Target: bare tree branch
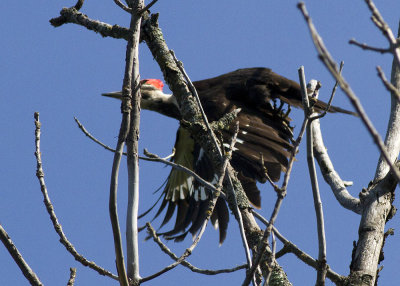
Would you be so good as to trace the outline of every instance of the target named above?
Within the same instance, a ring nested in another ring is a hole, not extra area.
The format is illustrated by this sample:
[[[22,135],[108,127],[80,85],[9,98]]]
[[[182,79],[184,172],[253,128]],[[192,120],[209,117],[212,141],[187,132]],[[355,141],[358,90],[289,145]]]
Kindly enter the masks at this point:
[[[391,86],[394,88],[391,91],[391,106],[390,113],[386,135],[385,140],[385,145],[387,149],[390,153],[391,159],[392,157],[394,161],[398,157],[400,150],[400,102],[397,97],[398,93],[393,91],[400,90],[400,67],[396,59],[394,58],[392,63],[391,78]],[[389,170],[389,166],[385,163],[385,158],[381,155],[379,159],[376,171],[374,180],[377,181],[381,179],[386,175]],[[399,24],[399,37],[400,35],[400,22]]]
[[[391,51],[391,49],[387,48],[382,48],[374,47],[370,46],[365,43],[360,43],[355,40],[356,39],[351,39],[350,41],[349,39],[349,44],[351,44],[359,47],[364,50],[368,50],[378,52],[382,54],[386,53],[390,53]]]
[[[400,65],[400,49],[399,49],[397,40],[389,26],[384,20],[379,11],[372,0],[365,0],[365,2],[370,10],[372,14],[371,18],[374,24],[380,29],[383,34],[387,39],[390,45],[390,48],[398,65]]]
[[[164,77],[170,88],[177,97],[180,104],[182,117],[191,124],[195,118],[198,118],[198,110],[193,103],[191,97],[184,97],[190,93],[179,70],[168,55],[170,51],[162,38],[162,33],[158,26],[157,19],[159,15],[154,15],[150,18],[144,13],[145,20],[142,25],[142,39],[145,40],[164,74]],[[87,27],[89,29],[99,33],[103,36],[109,36],[128,40],[130,34],[128,29],[120,27],[116,25],[112,26],[101,22],[90,19],[85,15],[73,9],[65,8],[60,13],[64,19],[61,25],[65,23],[73,23]],[[250,211],[251,207],[245,194],[236,176],[232,176],[235,189],[237,203],[240,210],[240,214],[243,218],[243,222],[247,238],[249,239],[249,244],[253,251],[257,251],[257,244],[260,238],[260,230],[255,220]],[[195,139],[204,149],[207,154],[212,158],[214,166],[217,170],[222,163],[216,155],[213,145],[208,142],[203,130],[199,130],[198,125],[192,123],[195,135]],[[280,268],[281,278],[288,282],[286,274]],[[231,206],[235,205],[228,196],[228,201]],[[228,166],[229,173],[233,171],[232,167]],[[55,19],[51,19],[53,25]],[[235,214],[236,218],[239,215]],[[262,268],[265,269],[265,264]]]
[[[126,273],[120,229],[118,217],[117,196],[119,167],[125,142],[130,128],[131,106],[130,98],[132,98],[129,79],[124,79],[123,98],[121,108],[122,114],[123,112],[121,123],[118,139],[116,150],[113,161],[110,186],[109,205],[109,212],[113,233],[117,269],[119,276],[119,281],[121,286],[129,286],[128,278]],[[131,68],[126,68],[126,73],[131,73]],[[129,59],[126,59],[127,67],[129,64]],[[131,56],[131,53],[127,52],[127,57]],[[125,74],[126,78],[130,75]]]
[[[75,9],[79,11],[82,7],[84,3],[84,0],[78,0],[74,7]]]
[[[184,166],[175,163],[159,157],[156,155],[149,152],[145,149],[144,154],[150,158],[146,158],[140,157],[138,158],[143,159],[150,161],[157,162],[165,163],[163,164],[169,165],[176,169],[184,172],[192,176],[201,184],[208,189],[209,189],[214,192],[217,191],[217,188],[209,182],[201,178],[198,174]],[[227,195],[221,191],[220,191],[224,198]]]
[[[327,149],[324,144],[322,137],[319,120],[313,120],[313,135],[314,149],[315,157],[320,167],[321,172],[324,178],[326,183],[330,186],[333,193],[338,201],[343,207],[356,213],[360,215],[362,211],[362,207],[359,199],[352,196],[348,191],[343,181],[335,170],[333,165],[328,154]]]
[[[37,166],[36,175],[38,178],[43,196],[46,209],[50,216],[54,228],[56,232],[60,238],[60,242],[64,245],[68,252],[70,252],[76,260],[80,262],[82,265],[87,266],[98,272],[100,274],[118,280],[118,277],[105,269],[97,265],[92,261],[88,261],[84,256],[78,253],[72,244],[67,238],[63,231],[61,226],[54,211],[54,208],[48,195],[47,189],[44,178],[44,173],[42,165],[41,153],[40,148],[40,132],[41,124],[39,120],[39,112],[34,113],[36,130],[35,128],[35,143],[36,149],[35,154],[37,162]]]
[[[306,9],[305,4],[301,2],[298,5],[298,7],[301,11],[308,25],[313,41],[318,53],[320,58],[327,68],[338,82],[340,86],[347,96],[370,134],[381,153],[386,162],[390,167],[391,171],[395,174],[398,179],[400,179],[400,172],[394,167],[393,163],[395,159],[388,152],[379,134],[368,117],[363,108],[358,98],[354,93],[349,85],[342,75],[338,72],[337,66],[335,62],[326,48],[321,38],[318,34]]]
[[[276,258],[278,259],[287,253],[293,253],[297,258],[313,268],[317,270],[318,268],[318,261],[311,257],[310,255],[303,251],[293,243],[282,235],[274,225],[273,231],[276,236],[284,245],[282,249],[276,253]],[[346,279],[346,277],[340,275],[333,271],[328,264],[327,277],[337,285],[343,285],[343,283]],[[256,218],[260,220],[267,227],[269,224],[268,220],[267,220],[256,211],[252,210],[252,212]]]
[[[212,191],[216,191],[216,187],[202,178],[196,173],[184,166],[173,162],[168,160],[168,158],[160,158],[158,155],[151,153],[144,148],[144,155],[148,157],[139,156],[138,158],[142,160],[154,162],[159,162],[171,166],[171,167],[184,172],[194,177],[198,182]],[[87,130],[77,118],[74,118],[79,127],[84,134],[96,143],[108,150],[112,152],[116,152],[116,150],[106,145],[97,139],[90,133]],[[220,191],[222,198],[226,196],[224,192]],[[122,155],[127,155],[127,153],[123,151]]]
[[[385,145],[362,108],[361,104],[351,89],[349,85],[338,72],[336,65],[316,31],[307,12],[303,3],[299,3],[299,7],[308,25],[315,45],[321,59],[331,73],[339,82],[342,89],[349,98],[367,129],[370,133],[381,152],[381,157],[379,161],[374,181],[370,183],[370,186],[362,191],[360,195],[360,200],[362,207],[362,216],[359,229],[359,239],[353,252],[352,262],[350,266],[350,284],[355,285],[374,285],[376,280],[377,266],[379,259],[380,250],[383,244],[383,232],[387,217],[391,212],[391,205],[393,198],[392,193],[396,185],[399,181],[399,169],[393,164],[399,153],[399,139],[391,141],[394,136],[389,139],[389,137],[398,133],[398,124],[396,130],[390,129],[397,124],[400,112],[398,108],[393,108],[393,103]],[[372,1],[365,0],[373,14],[372,20],[382,31],[392,44],[396,44],[396,40],[387,25],[383,20]],[[396,47],[394,54],[392,73],[392,79],[399,79],[399,51]]]
[[[325,281],[327,269],[326,254],[326,245],[325,232],[323,211],[321,198],[320,197],[319,189],[314,159],[313,148],[313,142],[312,133],[313,125],[311,119],[307,125],[307,159],[310,179],[312,190],[317,223],[318,241],[318,247],[319,251],[318,258],[318,265],[317,272],[316,285],[322,286],[325,285]],[[312,117],[313,108],[310,109],[309,103],[307,99],[307,91],[305,81],[304,67],[299,68],[299,78],[301,85],[302,94],[304,99],[303,101],[303,105],[306,117]]]
[[[376,68],[379,76],[387,90],[398,100],[396,101],[400,101],[400,92],[393,84],[388,81],[381,67],[380,66],[376,66],[378,67]]]
[[[103,37],[112,37],[118,39],[123,39],[128,40],[131,34],[127,28],[121,27],[117,25],[111,25],[95,20],[88,18],[88,16],[80,12],[74,8],[63,8],[60,12],[60,17],[53,18],[49,21],[54,27],[58,27],[64,24],[68,23],[72,23],[80,25],[85,27],[88,29],[100,34]]]
[[[132,9],[128,7],[119,0],[114,0],[115,4],[125,11],[129,13],[130,14],[132,13]]]
[[[127,273],[128,277],[134,285],[140,285],[139,262],[138,223],[139,193],[139,171],[138,146],[140,127],[140,102],[141,98],[140,89],[139,58],[139,43],[142,18],[141,11],[144,6],[144,0],[128,0],[128,5],[132,10],[130,25],[130,30],[132,34],[128,41],[126,51],[126,60],[124,80],[122,90],[122,94],[128,97],[129,103],[131,105],[130,114],[130,122],[128,135],[126,139],[127,157],[128,185],[128,204],[127,209],[126,232],[127,266]],[[120,109],[124,110],[124,101]]]
[[[40,286],[44,285],[42,283],[36,274],[30,267],[21,254],[1,224],[0,225],[0,239],[22,272],[31,285]]]
[[[153,0],[140,11],[141,16],[142,15],[146,12],[150,10],[149,9],[159,0]]]
[[[204,269],[200,269],[194,266],[185,260],[184,259],[181,264],[189,269],[194,272],[207,275],[215,275],[225,273],[229,273],[237,271],[243,269],[247,268],[248,264],[244,264],[233,268],[228,269],[212,270]],[[174,260],[177,261],[179,258],[163,243],[150,223],[147,223],[146,226],[150,235],[153,239],[159,246],[162,251],[168,255]]]
[[[394,215],[394,208],[392,205],[394,198],[394,190],[399,181],[397,176],[395,176],[393,171],[388,172],[389,169],[381,155],[378,164],[374,180],[369,184],[368,188],[363,190],[360,194],[360,200],[363,206],[363,210],[359,228],[359,239],[353,252],[352,261],[350,267],[350,281],[355,285],[362,285],[363,281],[363,277],[369,277],[368,281],[369,285],[375,285],[377,277],[377,267],[380,260],[381,253],[384,243],[384,230],[386,222]],[[393,158],[397,158],[400,150],[400,103],[392,92],[391,101],[391,108],[389,121],[385,140],[385,144]],[[392,67],[391,83],[398,89],[400,86],[400,68],[398,60],[394,56]],[[400,165],[397,161],[395,168],[398,170]],[[400,26],[397,34],[400,36]]]
[[[310,120],[311,121],[322,118],[326,115],[330,108],[338,85],[338,81],[336,81],[332,90],[330,98],[325,109],[321,114],[314,116],[311,117]],[[341,73],[345,62],[341,61],[339,69],[340,74]]]
[[[75,284],[76,272],[76,268],[70,268],[70,276],[69,280],[67,284],[67,286],[73,286]]]
[[[330,186],[336,198],[342,206],[359,214],[361,213],[361,207],[359,199],[352,197],[348,192],[344,183],[339,176],[335,170],[327,152],[327,149],[324,144],[322,138],[320,127],[320,123],[318,119],[322,116],[314,116],[310,119],[312,123],[313,152],[317,161],[320,166],[320,169],[325,180]],[[323,114],[324,115],[329,108],[333,99],[338,83],[338,81],[336,81],[331,94],[327,109]],[[343,60],[340,65],[339,73],[341,73],[343,66]]]

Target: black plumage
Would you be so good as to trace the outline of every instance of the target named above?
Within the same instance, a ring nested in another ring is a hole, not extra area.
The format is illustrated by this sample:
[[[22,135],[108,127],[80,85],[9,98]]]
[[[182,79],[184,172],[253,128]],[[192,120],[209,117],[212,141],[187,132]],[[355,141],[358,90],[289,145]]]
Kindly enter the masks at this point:
[[[231,161],[232,166],[238,173],[238,177],[250,202],[256,207],[261,207],[260,192],[257,187],[257,181],[263,183],[267,180],[266,172],[273,181],[278,181],[282,172],[286,171],[289,155],[292,148],[292,129],[287,110],[292,106],[302,108],[302,99],[299,84],[277,74],[266,68],[247,68],[237,70],[214,78],[193,82],[205,112],[210,122],[218,120],[225,114],[237,108],[242,108],[236,120],[239,124],[240,130]],[[155,217],[159,216],[166,208],[166,212],[161,227],[169,222],[176,210],[177,214],[174,229],[160,234],[177,241],[183,240],[188,232],[194,234],[199,230],[206,216],[205,213],[211,192],[196,182],[188,174],[172,169],[162,194],[163,199],[160,207]],[[176,163],[181,164],[197,172],[200,176],[209,181],[215,183],[217,179],[209,159],[184,127],[180,126],[177,133],[177,139],[175,145],[175,155],[172,160]],[[159,112],[163,114],[180,120],[178,105],[173,97],[163,99],[159,89],[152,92],[152,87],[142,86],[142,107]],[[219,197],[211,220],[214,225],[218,225],[220,233],[220,244],[225,239],[229,218],[228,205]],[[231,129],[222,131],[223,142],[229,142],[233,132],[233,123]],[[320,111],[326,108],[327,104],[319,100],[314,105],[315,109]],[[329,112],[335,112],[355,114],[346,110],[331,106]],[[260,164],[262,156],[264,165]],[[157,92],[157,100],[154,99]]]

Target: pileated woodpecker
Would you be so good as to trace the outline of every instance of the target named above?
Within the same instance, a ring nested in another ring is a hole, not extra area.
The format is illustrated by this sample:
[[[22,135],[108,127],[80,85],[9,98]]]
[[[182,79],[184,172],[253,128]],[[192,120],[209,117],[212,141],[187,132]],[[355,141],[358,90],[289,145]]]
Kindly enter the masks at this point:
[[[205,112],[210,121],[218,120],[225,114],[237,108],[242,108],[237,118],[240,130],[232,157],[231,164],[238,173],[238,177],[250,202],[258,209],[261,205],[260,192],[255,182],[265,183],[267,179],[266,172],[273,182],[279,180],[281,172],[285,172],[288,162],[288,157],[292,148],[292,129],[288,115],[283,109],[284,104],[288,104],[287,111],[291,106],[302,107],[302,99],[299,84],[277,74],[266,68],[247,68],[238,70],[209,79],[193,82]],[[161,205],[155,217],[159,216],[163,210],[168,207],[161,227],[171,219],[177,207],[177,215],[174,228],[170,231],[161,234],[176,241],[183,240],[188,232],[195,234],[201,226],[206,216],[205,212],[208,205],[207,201],[211,196],[208,190],[197,184],[191,176],[173,168],[170,173],[163,192]],[[189,168],[210,182],[217,181],[210,160],[184,127],[180,126],[177,132],[173,161]],[[170,117],[181,119],[178,103],[172,94],[166,94],[162,93],[163,83],[159,80],[142,80],[141,91],[141,108],[155,111]],[[225,240],[229,217],[229,213],[225,202],[219,198],[211,218],[213,225],[219,228],[220,235],[219,240],[221,244]],[[223,139],[229,140],[233,133],[233,129],[221,131]],[[326,103],[316,100],[314,107],[320,111],[326,108]],[[331,106],[328,112],[354,113],[340,108]],[[121,99],[121,92],[113,92],[102,95]],[[261,155],[264,162],[264,167],[261,162]]]

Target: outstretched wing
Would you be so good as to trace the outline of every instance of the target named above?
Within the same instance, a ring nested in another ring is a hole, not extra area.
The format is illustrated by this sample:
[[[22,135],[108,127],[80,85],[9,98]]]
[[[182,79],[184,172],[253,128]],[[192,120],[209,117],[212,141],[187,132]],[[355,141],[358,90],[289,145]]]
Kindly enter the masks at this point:
[[[289,156],[292,149],[292,129],[289,116],[290,106],[302,107],[301,99],[300,86],[295,82],[279,75],[266,68],[251,68],[239,70],[210,79],[194,82],[204,109],[209,121],[214,121],[219,119],[225,114],[237,108],[242,108],[236,120],[239,124],[240,129],[231,162],[251,203],[257,207],[261,206],[260,192],[256,185],[257,181],[263,183],[269,178],[274,181],[278,181],[282,172],[286,171]],[[167,184],[163,192],[163,199],[160,209],[155,216],[159,216],[166,208],[166,213],[161,226],[169,222],[176,210],[176,221],[173,229],[160,234],[177,241],[183,240],[187,233],[195,234],[200,228],[206,217],[205,213],[211,195],[210,191],[197,183],[191,176],[175,169],[171,169]],[[207,181],[212,182],[217,180],[209,158],[194,141],[186,129],[179,127],[177,134],[174,162],[185,166],[194,171]],[[225,238],[229,218],[229,214],[226,203],[219,198],[211,220],[214,225],[219,227],[221,244]],[[225,142],[230,142],[233,132],[233,128],[222,131],[222,137]],[[323,110],[327,107],[323,101],[317,101],[314,107],[318,110]],[[353,113],[337,107],[331,107],[329,112]]]

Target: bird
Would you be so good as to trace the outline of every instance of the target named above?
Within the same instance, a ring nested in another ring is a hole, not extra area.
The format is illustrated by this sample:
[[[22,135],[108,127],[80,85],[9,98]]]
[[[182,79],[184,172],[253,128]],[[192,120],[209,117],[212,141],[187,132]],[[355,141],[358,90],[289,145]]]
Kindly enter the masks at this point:
[[[239,108],[241,109],[236,118],[239,128],[236,144],[232,153],[231,164],[237,173],[247,197],[255,208],[261,208],[261,196],[256,182],[264,183],[269,179],[274,182],[279,181],[282,172],[286,171],[291,150],[293,149],[293,129],[289,115],[291,107],[303,108],[300,84],[274,72],[268,68],[260,67],[239,69],[216,77],[193,82],[205,113],[209,121],[219,120],[223,115]],[[176,220],[172,230],[158,233],[168,239],[182,241],[188,233],[195,235],[199,230],[205,220],[208,203],[212,196],[211,192],[199,184],[188,174],[172,168],[160,197],[161,204],[154,217],[158,217],[166,209],[160,229],[169,222],[176,210]],[[192,170],[209,182],[216,183],[218,179],[213,168],[210,160],[200,145],[196,143],[189,130],[181,123],[176,134],[175,153],[171,160]],[[141,108],[154,111],[178,120],[182,119],[175,95],[163,93],[163,81],[156,79],[146,79],[141,81]],[[229,210],[223,198],[218,198],[211,219],[212,224],[219,229],[219,243],[222,244],[226,237],[229,220]],[[327,104],[317,99],[319,87],[311,97],[316,111],[325,111]],[[234,123],[230,128],[222,131],[220,136],[226,146],[234,132]],[[335,106],[330,106],[329,111],[355,115],[355,113]],[[123,93],[119,91],[101,94],[105,96],[121,99]],[[309,82],[315,85],[318,81]]]

